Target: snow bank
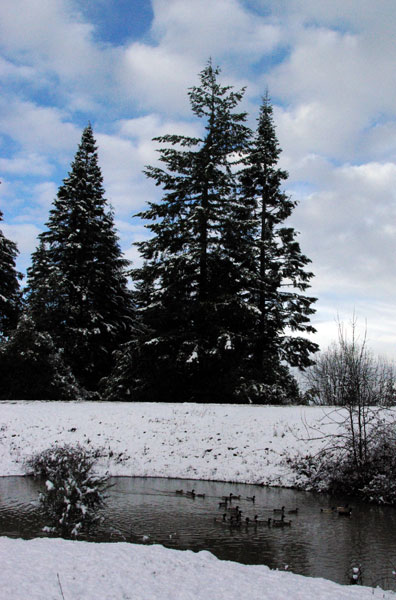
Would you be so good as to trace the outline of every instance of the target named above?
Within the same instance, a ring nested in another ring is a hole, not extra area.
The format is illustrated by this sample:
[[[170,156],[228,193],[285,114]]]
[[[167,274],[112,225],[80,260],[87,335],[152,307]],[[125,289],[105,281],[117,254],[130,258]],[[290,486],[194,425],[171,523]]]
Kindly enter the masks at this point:
[[[57,539],[36,539],[27,541],[4,538],[0,539],[0,597],[9,600],[52,600],[64,596],[65,600],[240,600],[244,598],[251,600],[351,600],[372,600],[376,598],[395,598],[395,594],[360,586],[356,587],[344,586],[322,579],[312,579],[290,573],[271,571],[267,566],[253,566],[219,560],[207,551],[197,553],[167,549],[160,546],[139,546],[125,543],[109,544],[98,544]]]
[[[101,463],[101,472],[108,470],[111,475],[174,477],[288,486],[293,486],[294,476],[283,462],[283,452],[287,449],[291,454],[306,453],[320,447],[320,441],[306,441],[312,433],[307,431],[307,426],[319,426],[324,430],[322,408],[294,406],[287,407],[269,406],[140,403],[17,402],[2,401],[0,407],[0,475],[16,475],[25,473],[23,460],[32,453],[47,448],[52,444],[74,443],[78,442],[95,447],[104,447],[108,457]]]

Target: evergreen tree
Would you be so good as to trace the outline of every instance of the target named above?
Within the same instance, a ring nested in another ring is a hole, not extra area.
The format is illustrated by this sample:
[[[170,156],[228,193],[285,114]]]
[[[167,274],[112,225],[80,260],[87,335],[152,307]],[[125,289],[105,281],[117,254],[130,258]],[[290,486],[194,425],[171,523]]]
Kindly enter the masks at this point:
[[[69,368],[65,366],[60,352],[56,350],[50,335],[45,332],[38,332],[30,315],[22,315],[17,327],[8,339],[3,342],[0,347],[0,399],[55,400],[74,400],[82,398],[83,394]]]
[[[21,308],[21,295],[19,281],[23,275],[16,271],[16,265],[15,261],[18,254],[17,247],[15,243],[7,239],[0,229],[0,337],[9,335],[12,330],[16,328],[19,313]],[[3,214],[0,210],[0,223],[3,219]]]
[[[71,368],[81,385],[90,390],[95,390],[101,377],[106,376],[111,368],[113,351],[131,337],[134,314],[130,292],[127,287],[126,269],[128,262],[122,256],[114,226],[113,214],[104,198],[103,179],[98,164],[96,144],[90,124],[85,129],[69,174],[58,191],[47,225],[48,230],[40,234],[40,244],[32,258],[32,265],[28,272],[27,305],[39,331],[49,331],[57,348],[63,348],[65,361]]]
[[[146,174],[165,190],[162,200],[138,215],[150,222],[147,226],[154,236],[138,245],[145,264],[134,271],[136,303],[141,313],[141,333],[119,351],[116,369],[108,382],[106,393],[108,398],[127,397],[137,400],[270,402],[283,403],[300,400],[298,386],[288,367],[305,368],[311,364],[310,354],[318,347],[301,334],[315,332],[309,321],[315,299],[304,295],[313,274],[305,270],[310,261],[301,252],[294,229],[284,224],[296,205],[280,188],[288,174],[277,166],[280,151],[273,122],[272,107],[267,96],[261,108],[255,136],[245,126],[246,115],[235,110],[243,94],[218,84],[219,71],[209,63],[200,75],[201,85],[189,91],[193,114],[204,121],[205,133],[201,138],[171,135],[155,138],[164,146],[159,153],[164,167],[147,167]]]
[[[135,299],[142,318],[142,333],[138,340],[131,342],[127,351],[130,361],[121,359],[123,377],[127,379],[132,389],[132,398],[170,401],[223,401],[234,397],[236,366],[240,358],[246,335],[253,321],[243,296],[243,270],[241,262],[244,247],[243,238],[247,234],[246,209],[238,203],[235,167],[245,151],[250,132],[245,124],[246,114],[235,110],[243,95],[243,91],[235,91],[218,83],[219,72],[210,62],[200,75],[200,86],[191,88],[189,94],[192,111],[204,123],[204,135],[198,139],[179,135],[167,135],[155,139],[161,144],[160,157],[164,167],[148,167],[145,174],[163,187],[164,195],[160,203],[150,203],[149,209],[138,216],[152,222],[147,226],[154,236],[138,245],[145,264],[133,272],[136,285]]]
[[[256,267],[249,285],[250,301],[257,309],[257,323],[252,333],[252,370],[249,380],[256,385],[256,393],[261,394],[259,382],[264,384],[268,394],[270,386],[274,386],[275,397],[279,399],[282,388],[287,395],[296,394],[297,388],[285,365],[303,369],[313,364],[309,354],[318,351],[318,345],[299,334],[312,333],[316,331],[310,324],[310,317],[314,312],[312,305],[317,299],[304,295],[314,274],[304,269],[311,262],[301,251],[296,232],[293,228],[284,224],[296,205],[280,188],[289,175],[277,166],[281,151],[279,147],[274,125],[272,105],[267,94],[260,109],[257,130],[246,159],[246,167],[241,174],[242,194],[248,204],[254,206],[256,235],[255,240]]]

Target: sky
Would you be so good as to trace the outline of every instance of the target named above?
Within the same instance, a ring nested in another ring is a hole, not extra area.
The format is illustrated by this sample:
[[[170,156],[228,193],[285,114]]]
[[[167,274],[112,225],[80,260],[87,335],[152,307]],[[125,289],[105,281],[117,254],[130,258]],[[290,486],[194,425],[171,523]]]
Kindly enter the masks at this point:
[[[328,0],[151,0],[1,0],[0,13],[0,210],[5,214],[0,229],[19,246],[18,268],[25,272],[37,243],[37,235],[44,230],[51,205],[74,157],[84,127],[90,122],[94,130],[107,198],[113,207],[122,250],[137,265],[140,257],[132,243],[147,238],[148,232],[133,215],[150,201],[160,199],[162,191],[141,173],[145,165],[157,163],[155,136],[168,133],[198,134],[201,125],[192,116],[187,95],[188,88],[199,83],[198,75],[210,59],[221,68],[221,83],[247,89],[240,109],[249,112],[249,124],[254,129],[261,100],[267,89],[274,107],[274,123],[282,152],[279,165],[290,173],[284,189],[299,203],[288,223],[297,229],[302,252],[312,260],[310,267],[315,274],[309,294],[318,298],[312,322],[318,331],[314,338],[324,348],[337,337],[337,319],[348,324],[355,315],[361,340],[367,328],[367,343],[374,353],[396,358],[396,305],[394,296],[396,269],[396,66],[396,8],[394,0]]]

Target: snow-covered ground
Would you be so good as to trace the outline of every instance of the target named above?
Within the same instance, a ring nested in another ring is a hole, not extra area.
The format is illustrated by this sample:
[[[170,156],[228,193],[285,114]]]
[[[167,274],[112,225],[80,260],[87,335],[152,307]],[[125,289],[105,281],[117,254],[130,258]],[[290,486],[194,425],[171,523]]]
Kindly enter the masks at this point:
[[[208,552],[177,551],[157,545],[141,546],[126,543],[102,544],[61,540],[36,539],[29,541],[0,538],[0,596],[2,600],[62,600],[62,594],[65,600],[371,600],[396,597],[381,590],[358,586],[344,586],[322,579],[309,578],[285,572],[271,571],[267,566],[254,566],[219,560]]]
[[[55,443],[80,443],[103,448],[108,452],[99,469],[113,475],[181,477],[291,486],[295,477],[283,462],[283,451],[305,453],[319,447],[321,440],[307,442],[307,426],[318,426],[324,431],[330,431],[336,425],[324,425],[322,409],[314,407],[279,407],[226,405],[38,402],[0,402],[0,475],[24,474],[24,458]],[[382,598],[396,598],[395,594],[369,588],[342,586],[326,580],[309,578],[288,573],[270,570],[264,566],[249,566],[219,560],[207,552],[176,551],[157,546],[139,546],[125,543],[101,544],[55,539],[16,540],[2,537],[0,541],[0,600],[113,600],[129,599],[138,600],[237,600],[278,600],[289,599],[342,600]]]
[[[324,412],[321,408],[294,406],[286,407],[264,406],[148,403],[4,402],[0,403],[0,475],[16,475],[25,473],[24,459],[34,452],[47,448],[52,444],[77,443],[88,444],[92,447],[103,447],[108,456],[101,464],[101,471],[108,471],[110,475],[156,476],[213,480],[288,486],[294,485],[294,474],[283,464],[283,452],[304,453],[320,446],[320,440],[306,441],[314,432],[307,430],[307,425],[318,426],[324,431],[330,431],[323,423]]]

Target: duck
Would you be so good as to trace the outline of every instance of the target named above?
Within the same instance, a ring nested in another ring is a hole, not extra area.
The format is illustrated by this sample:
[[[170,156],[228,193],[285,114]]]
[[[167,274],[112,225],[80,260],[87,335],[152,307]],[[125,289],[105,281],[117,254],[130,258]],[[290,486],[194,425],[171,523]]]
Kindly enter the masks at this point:
[[[230,495],[230,499],[233,500],[233,499],[238,500],[242,499],[241,498],[241,495],[235,495],[231,493]]]
[[[186,491],[185,494],[190,497],[194,498],[196,494],[195,495],[195,490],[193,489],[190,491]]]
[[[202,493],[198,494],[197,492],[196,497],[201,498],[205,498],[205,493]]]
[[[237,514],[240,512],[239,505],[234,506],[226,507],[226,509],[229,513],[230,512]]]
[[[272,519],[272,523],[271,523],[273,527],[282,527],[284,523],[284,520],[282,519]]]
[[[281,519],[273,519],[272,522],[272,526],[278,527],[291,526],[292,521],[291,520],[287,521],[284,519],[284,515],[282,513]]]
[[[239,508],[236,510],[228,510],[228,511],[230,514],[230,518],[233,517],[236,521],[240,521],[242,516],[242,512]]]
[[[226,500],[224,501],[219,502],[219,508],[223,507],[226,508],[228,507],[228,501]]]
[[[275,508],[274,507],[273,512],[276,513],[284,514],[285,508],[285,506],[280,507],[282,508]]]
[[[341,506],[337,507],[337,509],[338,515],[343,516],[350,516],[352,511],[352,508],[348,506],[350,505],[344,505],[346,506]]]
[[[269,518],[264,520],[260,520],[258,517],[258,515],[255,515],[253,520],[253,524],[256,526],[257,525],[265,525],[270,526],[272,521],[272,519],[270,516]]]
[[[335,512],[336,511],[336,507],[332,506],[334,507],[325,508],[321,508],[320,511],[321,513],[330,514]]]
[[[288,514],[298,514],[299,509],[298,508],[297,506],[296,508],[288,510]]]
[[[231,493],[227,496],[222,496],[222,500],[227,502],[232,500],[232,493]]]
[[[185,492],[181,489],[182,490],[175,490],[175,493],[178,495],[183,495],[184,493]]]
[[[248,501],[252,501],[251,502],[255,503],[255,495],[251,496],[253,497],[246,497],[247,502]]]
[[[225,513],[223,514],[221,519],[217,517],[214,518],[214,522],[226,523],[224,522],[226,522],[227,514]]]

